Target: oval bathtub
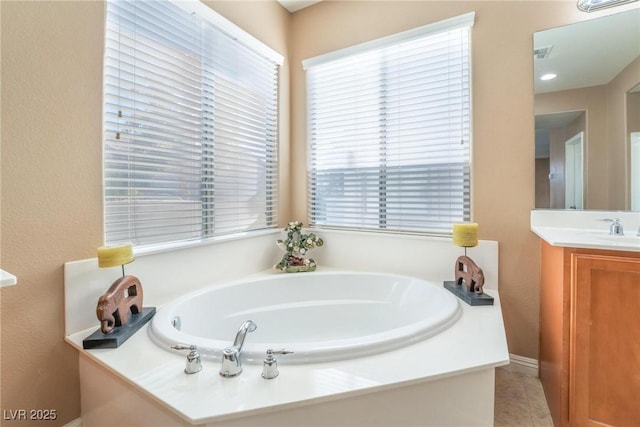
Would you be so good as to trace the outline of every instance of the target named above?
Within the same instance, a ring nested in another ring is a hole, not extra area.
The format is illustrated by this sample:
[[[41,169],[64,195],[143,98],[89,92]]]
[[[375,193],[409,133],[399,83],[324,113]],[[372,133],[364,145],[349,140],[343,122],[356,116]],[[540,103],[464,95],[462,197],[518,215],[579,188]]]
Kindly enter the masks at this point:
[[[166,349],[177,343],[197,345],[203,357],[218,358],[223,348],[231,345],[241,324],[250,319],[258,326],[255,331],[247,334],[242,351],[242,360],[249,363],[261,363],[268,348],[289,350],[294,352],[278,359],[284,363],[311,363],[365,356],[406,346],[434,335],[451,326],[462,314],[457,298],[440,286],[420,279],[397,275],[348,272],[313,272],[307,273],[266,275],[258,278],[211,286],[179,298],[161,307],[152,320],[150,332],[155,342]]]

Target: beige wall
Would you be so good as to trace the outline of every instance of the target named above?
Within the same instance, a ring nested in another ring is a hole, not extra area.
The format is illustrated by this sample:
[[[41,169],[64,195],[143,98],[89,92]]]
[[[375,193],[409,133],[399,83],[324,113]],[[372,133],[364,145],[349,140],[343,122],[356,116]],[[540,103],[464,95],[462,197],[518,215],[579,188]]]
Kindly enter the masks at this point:
[[[573,0],[561,1],[383,1],[358,2],[325,1],[293,14],[291,38],[292,118],[292,211],[294,217],[306,221],[306,180],[305,77],[300,65],[301,60],[351,45],[472,11],[476,11],[476,21],[472,34],[473,145],[472,212],[473,220],[480,223],[480,238],[500,241],[500,292],[510,353],[538,359],[539,242],[529,229],[530,210],[534,207],[534,119],[532,34],[536,31],[595,17],[611,12],[585,14],[578,11]]]
[[[2,290],[1,336],[2,344],[2,409],[57,409],[61,421],[68,421],[79,413],[77,352],[63,342],[63,262],[93,256],[96,248],[102,243],[101,160],[101,96],[103,6],[99,3],[2,2],[2,130],[2,195],[1,236],[2,268],[18,276],[18,285]],[[4,421],[3,425],[25,425],[25,421],[14,423]]]
[[[102,63],[104,22],[104,4],[98,1],[58,2],[3,2],[1,11],[2,39],[1,81],[2,85],[2,160],[0,172],[2,185],[1,238],[2,268],[18,276],[18,286],[2,289],[1,332],[2,356],[0,409],[57,409],[57,422],[2,422],[3,426],[62,425],[80,416],[80,405],[77,352],[64,342],[63,264],[68,261],[95,257],[96,248],[103,244],[101,162]],[[287,57],[288,32],[290,16],[277,2],[213,2],[212,7]],[[288,172],[289,116],[288,66],[286,62],[282,74],[280,138],[282,149],[279,157],[285,161],[280,176],[284,183],[282,217],[288,217]]]
[[[639,91],[628,94],[627,101],[627,137],[629,133],[640,132],[640,91]]]
[[[1,238],[2,268],[17,275],[19,285],[2,290],[1,330],[2,348],[1,371],[2,409],[57,409],[59,416],[57,423],[43,422],[47,426],[63,424],[79,416],[77,353],[63,342],[63,264],[67,261],[92,257],[102,241],[101,154],[101,89],[104,12],[102,2],[2,2],[2,89]],[[534,203],[534,172],[532,68],[532,32],[595,16],[578,13],[573,0],[548,2],[464,1],[324,2],[290,16],[274,1],[236,2],[207,2],[215,9],[286,56],[283,72],[281,135],[281,222],[293,218],[305,220],[305,121],[304,76],[300,67],[301,59],[473,10],[477,12],[473,36],[473,106],[474,110],[473,193],[473,218],[481,224],[481,238],[500,241],[500,291],[511,353],[537,359],[538,323],[538,239],[529,231],[529,212]],[[6,426],[26,424],[3,422]],[[291,91],[286,83],[291,77]]]
[[[565,126],[550,130],[549,146],[550,144],[549,168],[549,172],[553,174],[553,177],[550,181],[550,208],[555,209],[565,209],[565,181],[565,145],[566,141],[584,131],[584,139],[588,140],[586,129],[586,113],[582,113],[579,117]]]
[[[535,114],[542,114],[571,111],[586,111],[586,118],[587,124],[585,134],[585,185],[588,189],[584,200],[586,209],[608,209],[608,164],[606,160],[608,156],[607,129],[607,85],[601,85],[592,87],[540,94],[535,96]],[[564,166],[562,162],[558,167],[563,170]],[[564,187],[559,191],[564,192]],[[562,203],[564,206],[564,195]]]
[[[609,206],[619,206],[623,209],[630,209],[631,204],[630,195],[630,161],[627,154],[629,150],[629,139],[627,131],[627,117],[626,113],[627,93],[633,88],[640,83],[640,56],[615,77],[608,85],[607,107],[608,111],[608,132],[607,136],[609,147],[608,165],[609,169]]]
[[[536,208],[550,208],[550,185],[549,180],[550,166],[550,161],[548,157],[546,158],[535,158],[535,187],[536,191],[535,195],[536,199],[535,204]]]

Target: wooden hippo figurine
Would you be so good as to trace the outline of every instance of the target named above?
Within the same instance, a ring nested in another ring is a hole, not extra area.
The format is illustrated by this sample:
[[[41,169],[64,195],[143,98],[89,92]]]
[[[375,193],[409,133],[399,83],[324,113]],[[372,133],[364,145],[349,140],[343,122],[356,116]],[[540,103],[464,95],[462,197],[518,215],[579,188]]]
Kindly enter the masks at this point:
[[[101,324],[101,333],[108,334],[113,331],[114,327],[122,326],[127,324],[129,317],[129,313],[137,314],[142,312],[142,305],[143,293],[141,284],[138,278],[134,276],[127,275],[117,279],[103,295],[99,298],[96,311],[97,317]]]
[[[455,276],[456,284],[460,285],[464,282],[465,287],[468,292],[474,292],[478,295],[483,294],[484,276],[482,269],[478,267],[472,259],[466,256],[461,256],[456,259]]]

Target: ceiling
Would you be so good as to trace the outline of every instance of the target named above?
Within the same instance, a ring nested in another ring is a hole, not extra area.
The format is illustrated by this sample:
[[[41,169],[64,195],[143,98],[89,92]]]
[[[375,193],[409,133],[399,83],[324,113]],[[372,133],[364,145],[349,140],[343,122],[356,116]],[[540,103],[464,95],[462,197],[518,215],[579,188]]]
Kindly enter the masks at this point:
[[[571,111],[559,113],[544,114],[535,116],[535,130],[545,129],[549,129],[563,127],[567,125],[575,120],[582,114],[584,114],[584,111],[581,110],[577,111]]]
[[[607,84],[640,55],[640,9],[631,10],[535,33],[534,38],[534,50],[547,47],[551,48],[549,55],[543,59],[534,58],[534,86],[535,94]],[[535,122],[535,146],[536,158],[549,157],[549,135],[550,129],[566,126],[585,111],[570,111],[570,112],[536,115]],[[548,72],[554,72],[557,76],[554,80],[542,81],[538,77]],[[632,90],[640,90],[640,84]]]
[[[607,84],[623,69],[640,55],[640,9],[632,10],[539,32],[534,34],[534,50],[545,47],[551,47],[550,55],[544,59],[534,59],[535,93],[541,93]],[[540,81],[539,77],[548,72],[552,72],[558,75],[554,80]]]
[[[322,0],[276,0],[291,13],[292,13],[317,3]]]

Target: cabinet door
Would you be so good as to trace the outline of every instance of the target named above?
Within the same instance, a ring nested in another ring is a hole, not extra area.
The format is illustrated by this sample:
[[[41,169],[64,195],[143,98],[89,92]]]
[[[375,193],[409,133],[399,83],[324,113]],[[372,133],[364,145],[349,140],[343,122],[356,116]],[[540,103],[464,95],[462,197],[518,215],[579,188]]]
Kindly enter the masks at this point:
[[[580,426],[640,426],[640,404],[638,400],[640,393],[640,258],[577,254],[572,254],[572,285],[573,303],[571,308],[572,322],[570,358],[570,415],[571,425]]]

